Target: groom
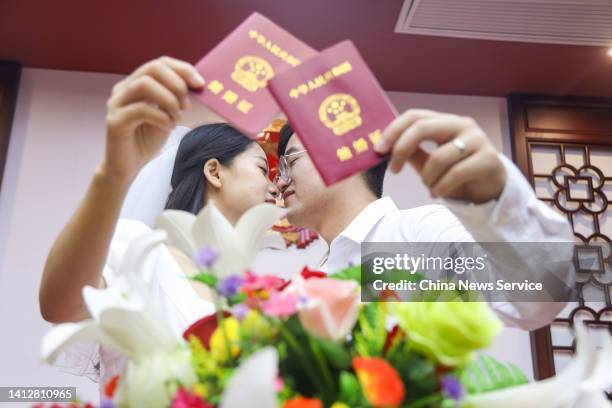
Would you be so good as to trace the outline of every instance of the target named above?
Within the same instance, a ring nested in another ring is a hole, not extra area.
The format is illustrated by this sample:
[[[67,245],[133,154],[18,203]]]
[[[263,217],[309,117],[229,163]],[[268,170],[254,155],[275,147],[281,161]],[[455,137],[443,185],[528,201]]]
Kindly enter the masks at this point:
[[[488,138],[472,118],[425,110],[408,110],[398,117],[387,127],[375,149],[380,155],[389,155],[389,159],[368,170],[328,187],[324,185],[307,152],[289,124],[282,128],[278,151],[281,163],[277,184],[283,195],[291,224],[316,230],[329,245],[329,252],[320,269],[329,272],[361,262],[361,242],[573,242],[573,234],[569,223],[537,198],[527,181],[513,163],[495,150]],[[390,197],[381,197],[385,170],[397,173],[407,164],[412,165],[434,198],[442,198],[445,205],[428,205],[400,211]],[[517,303],[497,302],[491,305],[506,324],[532,330],[548,324],[563,309],[564,303]],[[435,141],[439,147],[427,154],[419,145],[425,141]],[[526,273],[538,279],[538,265],[532,265]]]

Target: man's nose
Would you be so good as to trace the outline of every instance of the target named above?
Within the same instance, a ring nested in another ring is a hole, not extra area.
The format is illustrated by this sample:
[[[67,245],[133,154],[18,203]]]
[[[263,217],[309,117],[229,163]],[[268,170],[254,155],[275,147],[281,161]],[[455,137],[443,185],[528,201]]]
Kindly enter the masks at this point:
[[[291,184],[290,181],[289,181],[283,177],[278,176],[275,180],[274,182],[277,188],[280,193],[284,193],[284,192],[289,186]]]
[[[281,191],[278,187],[274,182],[269,182],[267,190],[268,195],[274,198],[280,197],[278,196],[281,195]]]

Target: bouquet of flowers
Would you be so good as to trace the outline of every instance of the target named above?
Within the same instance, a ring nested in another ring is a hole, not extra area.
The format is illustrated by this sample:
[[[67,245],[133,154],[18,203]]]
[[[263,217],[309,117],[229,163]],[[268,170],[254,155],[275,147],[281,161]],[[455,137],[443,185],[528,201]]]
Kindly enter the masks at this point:
[[[267,408],[366,407],[493,407],[528,406],[555,407],[608,406],[601,390],[609,384],[601,381],[604,372],[612,363],[612,347],[609,338],[601,354],[578,326],[578,355],[564,373],[552,379],[530,385],[517,366],[503,364],[491,357],[482,355],[476,359],[476,352],[487,348],[503,326],[485,302],[360,302],[360,266],[354,266],[330,275],[305,268],[299,276],[289,281],[273,276],[253,274],[247,269],[260,241],[274,242],[265,233],[278,217],[278,209],[267,205],[258,206],[246,213],[234,229],[213,205],[209,205],[197,216],[177,211],[165,211],[158,225],[166,230],[143,237],[129,249],[119,279],[108,289],[84,288],[84,298],[92,316],[90,321],[57,326],[47,335],[43,344],[43,356],[50,362],[64,346],[80,340],[92,339],[124,353],[129,359],[125,372],[106,385],[104,405],[110,407],[233,408],[251,406]],[[185,331],[181,340],[174,337],[152,303],[139,273],[151,251],[166,240],[168,233],[176,245],[192,257],[201,272],[192,278],[212,289],[217,313],[202,318]]]

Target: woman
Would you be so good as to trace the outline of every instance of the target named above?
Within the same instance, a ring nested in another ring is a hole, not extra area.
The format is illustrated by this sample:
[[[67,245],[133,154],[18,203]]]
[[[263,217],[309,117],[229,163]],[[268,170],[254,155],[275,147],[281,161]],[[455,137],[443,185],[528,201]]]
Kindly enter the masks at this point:
[[[39,297],[41,312],[46,321],[55,323],[81,321],[90,317],[81,297],[82,288],[87,285],[102,288],[112,284],[113,276],[131,240],[151,229],[140,221],[119,219],[121,209],[131,184],[143,167],[159,153],[180,117],[180,111],[189,107],[188,89],[202,89],[204,81],[190,64],[171,58],[163,57],[144,65],[114,87],[108,103],[106,148],[104,159],[98,167],[82,202],[55,242],[48,256],[41,283]],[[274,200],[275,186],[269,182],[266,155],[259,145],[227,124],[212,124],[198,127],[185,135],[178,147],[171,180],[172,189],[167,199],[166,208],[183,210],[196,213],[211,199],[231,223],[235,223],[246,210],[257,204]],[[212,312],[212,304],[200,298],[182,274],[180,261],[164,246],[156,258],[159,266],[156,278],[159,296],[158,303],[174,325],[173,329],[179,334],[197,318]],[[114,353],[91,345],[71,349],[63,364],[83,375],[98,377],[97,362],[102,383],[120,370],[124,360]]]

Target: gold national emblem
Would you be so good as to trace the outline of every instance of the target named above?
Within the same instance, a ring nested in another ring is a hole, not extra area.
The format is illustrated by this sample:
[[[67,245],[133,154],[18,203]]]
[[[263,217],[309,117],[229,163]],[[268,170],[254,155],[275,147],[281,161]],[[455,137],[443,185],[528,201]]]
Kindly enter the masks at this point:
[[[244,56],[238,60],[231,76],[233,80],[247,90],[253,92],[266,86],[268,81],[275,75],[270,64],[265,59],[255,56]]]
[[[362,124],[362,119],[360,115],[360,108],[356,99],[349,94],[339,93],[328,96],[321,104],[319,108],[319,117],[322,123],[328,128],[332,130],[335,135],[340,136],[358,127]]]

